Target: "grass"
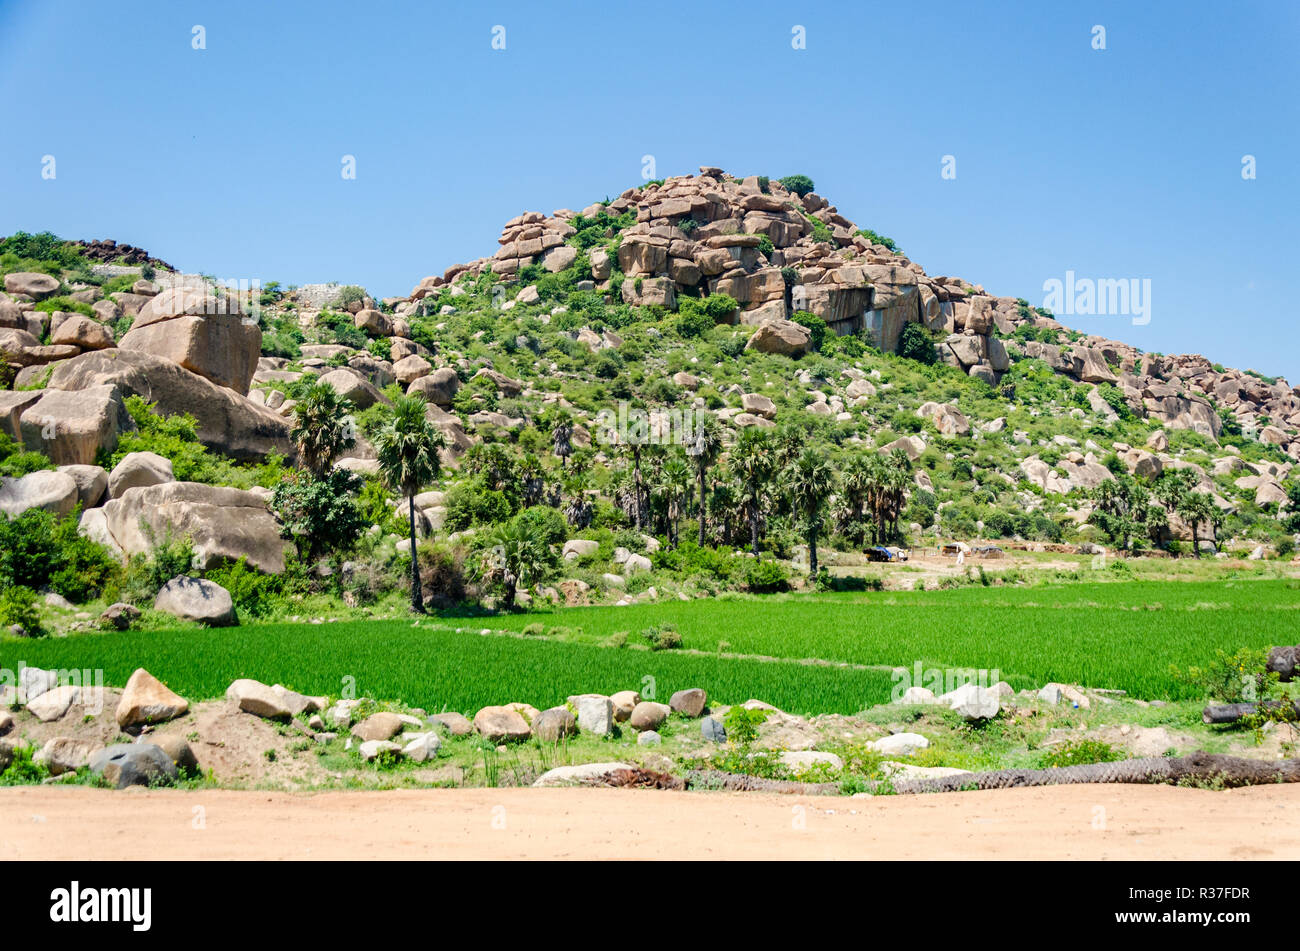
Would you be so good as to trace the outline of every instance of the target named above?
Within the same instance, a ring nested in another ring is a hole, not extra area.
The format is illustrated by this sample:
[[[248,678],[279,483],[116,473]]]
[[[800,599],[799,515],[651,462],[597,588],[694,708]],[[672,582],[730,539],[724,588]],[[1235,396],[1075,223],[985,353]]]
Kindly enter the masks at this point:
[[[313,694],[339,695],[354,680],[356,693],[435,711],[452,710],[473,714],[481,706],[523,701],[542,709],[563,703],[569,694],[634,689],[647,696],[649,684],[663,702],[676,690],[701,686],[717,702],[734,703],[755,697],[797,713],[852,713],[888,700],[892,682],[887,672],[794,664],[528,640],[421,627],[405,622],[344,622],[320,625],[276,624],[220,629],[110,632],[55,639],[0,641],[0,665],[13,670],[20,663],[47,668],[103,668],[106,684],[123,685],[136,667],[144,667],[189,699],[220,697],[232,680],[246,676]]]
[[[620,630],[637,631],[652,624],[674,623],[687,649],[714,651],[723,643],[729,652],[786,658],[812,658],[863,665],[954,667],[996,669],[1016,688],[1035,687],[1051,680],[1122,689],[1142,699],[1193,699],[1198,690],[1180,682],[1170,669],[1203,663],[1218,650],[1294,643],[1300,614],[1300,581],[1281,580],[1162,584],[1151,582],[1088,584],[1023,589],[971,587],[944,591],[705,600],[608,608],[573,608],[554,612],[555,622],[597,640]],[[485,620],[486,627],[517,629],[542,619],[535,615]]]
[[[1035,688],[1050,680],[1121,689],[1140,699],[1199,699],[1200,690],[1179,680],[1171,668],[1204,664],[1217,650],[1295,643],[1300,607],[1300,581],[1263,580],[1164,584],[1145,582],[987,588],[976,586],[945,591],[714,599],[554,611],[483,619],[472,623],[507,634],[541,623],[543,636],[487,636],[401,621],[346,621],[328,624],[267,624],[215,630],[127,631],[35,640],[0,639],[0,665],[12,669],[20,662],[48,668],[104,668],[106,683],[120,685],[141,665],[192,700],[221,696],[232,679],[250,677],[314,694],[338,695],[352,681],[358,694],[425,708],[472,713],[482,706],[523,700],[541,709],[563,702],[569,694],[633,689],[665,699],[678,688],[701,687],[719,704],[756,697],[793,713],[854,713],[889,700],[892,667],[997,669],[1016,689]],[[642,629],[671,623],[683,637],[683,651],[640,650]]]

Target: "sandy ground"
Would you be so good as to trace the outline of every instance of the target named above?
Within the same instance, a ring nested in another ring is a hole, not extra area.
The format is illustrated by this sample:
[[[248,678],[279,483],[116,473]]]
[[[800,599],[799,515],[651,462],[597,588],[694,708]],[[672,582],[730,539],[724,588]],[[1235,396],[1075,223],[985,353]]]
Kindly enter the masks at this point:
[[[244,791],[111,791],[82,788],[25,787],[0,789],[0,859],[521,859],[957,859],[1300,859],[1300,825],[1289,820],[1300,805],[1300,784],[1218,792],[1164,787],[1098,785],[874,798],[832,798],[600,789],[468,789],[300,794]]]

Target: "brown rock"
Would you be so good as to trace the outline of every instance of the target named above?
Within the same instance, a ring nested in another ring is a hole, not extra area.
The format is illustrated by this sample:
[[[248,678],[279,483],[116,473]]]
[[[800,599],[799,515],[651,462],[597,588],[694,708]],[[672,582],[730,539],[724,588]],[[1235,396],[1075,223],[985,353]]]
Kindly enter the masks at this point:
[[[168,688],[143,668],[139,668],[132,674],[125,687],[116,711],[116,721],[123,730],[174,719],[188,712],[188,702]]]

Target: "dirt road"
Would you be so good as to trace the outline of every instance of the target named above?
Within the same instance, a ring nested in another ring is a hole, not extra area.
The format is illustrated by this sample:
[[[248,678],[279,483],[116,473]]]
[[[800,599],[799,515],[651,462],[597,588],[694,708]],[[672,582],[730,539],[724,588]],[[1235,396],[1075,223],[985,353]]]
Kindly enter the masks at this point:
[[[1300,824],[1289,820],[1300,806],[1300,785],[1260,787],[1223,792],[1140,786],[1101,785],[853,799],[721,793],[676,793],[598,789],[487,789],[295,794],[242,791],[107,791],[84,788],[27,787],[0,789],[0,859],[487,859],[539,858],[782,859],[1040,858],[1063,859],[1300,859]]]

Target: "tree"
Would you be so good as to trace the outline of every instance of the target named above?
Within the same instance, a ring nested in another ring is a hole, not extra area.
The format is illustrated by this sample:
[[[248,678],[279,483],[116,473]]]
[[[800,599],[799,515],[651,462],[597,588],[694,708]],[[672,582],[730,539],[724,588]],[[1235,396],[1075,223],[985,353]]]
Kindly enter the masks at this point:
[[[281,525],[283,536],[293,541],[300,557],[311,565],[326,552],[346,552],[352,548],[367,526],[367,521],[354,495],[361,488],[364,479],[342,468],[332,468],[322,476],[307,472],[295,472],[275,486],[268,506]]]
[[[413,611],[424,613],[418,565],[414,497],[421,489],[439,476],[441,465],[438,453],[446,444],[445,435],[426,417],[426,401],[422,395],[397,397],[384,413],[383,420],[373,439],[382,477],[389,488],[400,493],[407,499],[411,553],[411,601]]]
[[[297,447],[300,461],[304,468],[318,478],[328,472],[339,455],[356,443],[354,427],[348,413],[354,408],[348,400],[340,398],[330,384],[319,381],[311,385],[294,407],[294,425],[289,434]]]
[[[811,178],[802,174],[796,174],[780,178],[778,181],[789,190],[802,197],[815,190],[815,184]]]
[[[699,413],[696,418],[695,430],[691,439],[684,442],[687,454],[693,461],[696,471],[698,488],[699,518],[698,545],[702,548],[705,543],[706,497],[706,477],[708,470],[716,461],[721,452],[722,446],[721,428],[715,416],[709,413]]]
[[[1093,492],[1092,497],[1096,505],[1089,517],[1089,522],[1098,525],[1113,543],[1122,550],[1127,550],[1133,537],[1145,535],[1150,503],[1148,491],[1129,474],[1121,474],[1112,479],[1104,480]]]
[[[1202,524],[1214,523],[1217,514],[1217,508],[1211,496],[1203,492],[1189,492],[1183,498],[1180,504],[1178,512],[1191,528],[1193,549],[1197,558],[1202,557],[1199,545],[1199,529]]]
[[[731,454],[731,464],[741,484],[749,523],[752,553],[757,557],[759,553],[759,539],[761,515],[761,497],[775,470],[776,459],[774,442],[768,431],[755,427],[751,427],[743,430]]]
[[[660,469],[659,484],[661,494],[665,501],[671,548],[677,548],[679,540],[678,528],[685,501],[689,496],[691,488],[692,474],[690,466],[678,456],[674,455],[666,460]]]
[[[1164,469],[1151,485],[1151,494],[1165,509],[1168,514],[1176,512],[1184,498],[1192,490],[1196,483],[1196,477],[1191,469],[1171,469]]]
[[[821,525],[822,512],[835,484],[835,474],[823,454],[811,448],[806,448],[785,473],[787,488],[795,511],[804,521],[809,543],[809,576],[815,578],[817,571],[817,540]]]
[[[573,431],[573,424],[567,413],[557,417],[552,429],[553,450],[555,455],[561,459],[562,467],[567,468],[568,459],[573,452],[571,442]]]
[[[503,606],[508,610],[514,606],[519,584],[527,587],[545,578],[554,561],[547,543],[522,520],[516,519],[497,527],[490,539],[490,546],[484,553],[485,576],[500,582],[504,590]]]

